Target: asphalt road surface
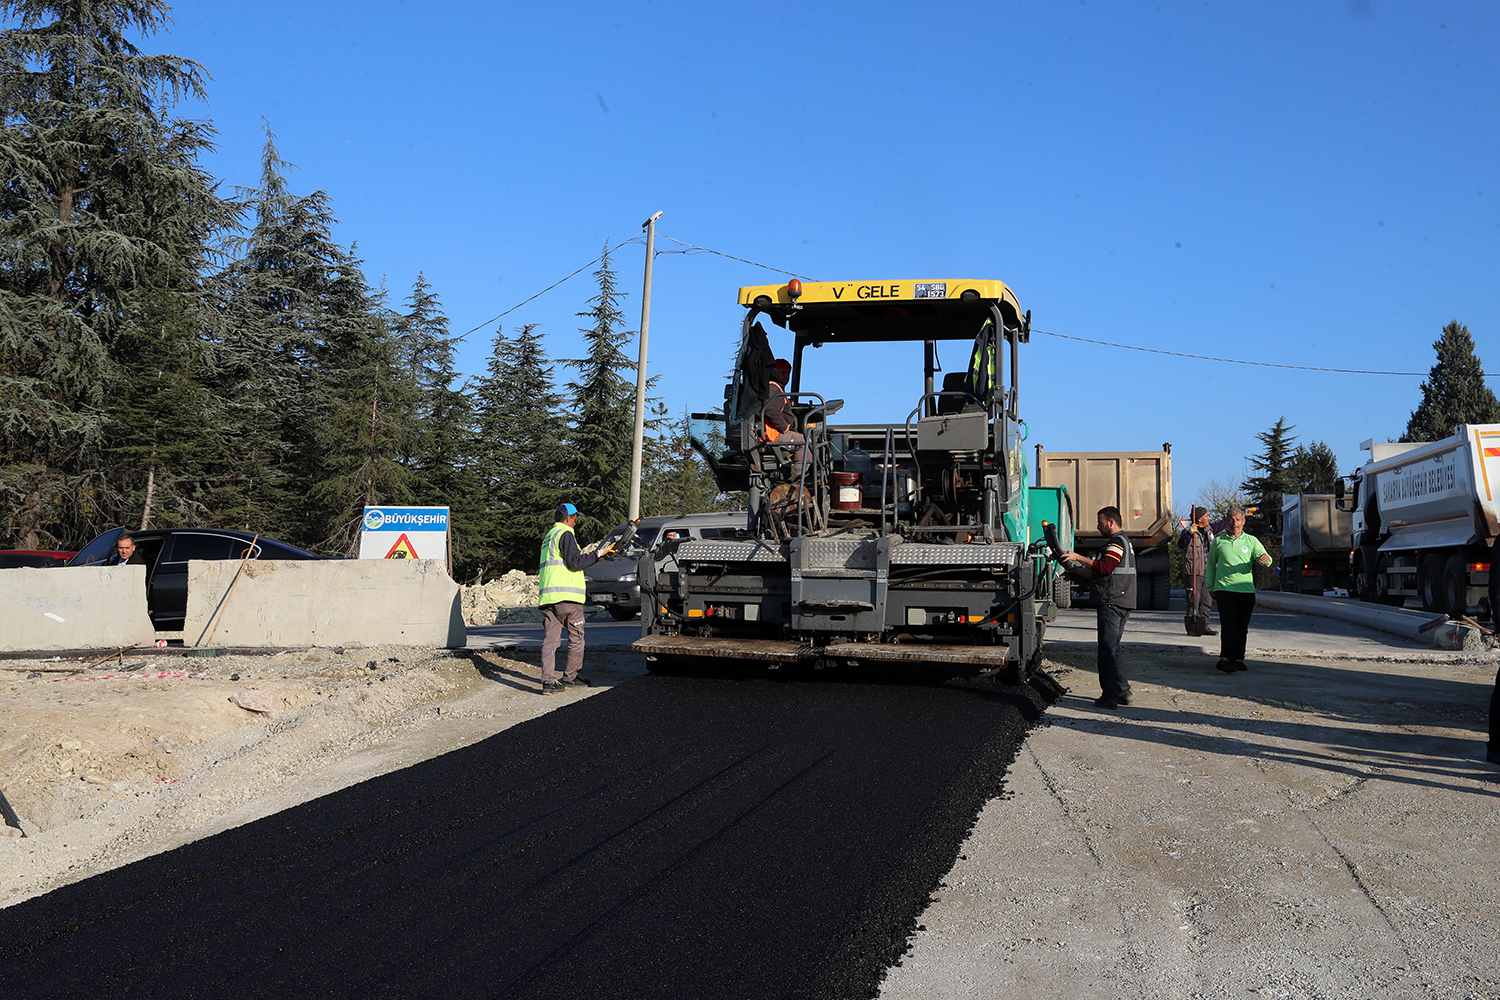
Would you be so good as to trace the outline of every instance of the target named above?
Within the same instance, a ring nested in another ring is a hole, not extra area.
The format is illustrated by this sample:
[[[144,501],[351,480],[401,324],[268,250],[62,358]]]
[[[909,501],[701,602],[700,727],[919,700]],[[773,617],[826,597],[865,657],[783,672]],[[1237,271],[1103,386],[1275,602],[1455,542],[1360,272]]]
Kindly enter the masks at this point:
[[[0,967],[18,997],[249,997],[685,997],[872,997],[885,968],[898,960],[932,891],[950,869],[981,806],[1002,791],[1004,773],[1053,690],[1009,688],[987,681],[922,684],[649,676],[506,730],[485,741],[0,911]]]

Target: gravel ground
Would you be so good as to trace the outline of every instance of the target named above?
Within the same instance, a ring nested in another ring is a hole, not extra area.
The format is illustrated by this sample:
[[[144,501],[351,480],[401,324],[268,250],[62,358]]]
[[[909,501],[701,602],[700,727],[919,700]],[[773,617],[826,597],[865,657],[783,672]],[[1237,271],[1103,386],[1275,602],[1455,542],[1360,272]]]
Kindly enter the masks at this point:
[[[1052,645],[1048,671],[1073,690],[1048,713],[1052,726],[1035,729],[1007,778],[1008,799],[990,801],[925,915],[903,963],[888,974],[881,997],[1174,998],[1492,998],[1500,996],[1497,839],[1500,835],[1500,769],[1483,761],[1488,701],[1495,674],[1494,656],[1256,657],[1247,672],[1225,677],[1202,652],[1164,646],[1132,649],[1135,699],[1118,713],[1097,709],[1092,647],[1087,642]]]

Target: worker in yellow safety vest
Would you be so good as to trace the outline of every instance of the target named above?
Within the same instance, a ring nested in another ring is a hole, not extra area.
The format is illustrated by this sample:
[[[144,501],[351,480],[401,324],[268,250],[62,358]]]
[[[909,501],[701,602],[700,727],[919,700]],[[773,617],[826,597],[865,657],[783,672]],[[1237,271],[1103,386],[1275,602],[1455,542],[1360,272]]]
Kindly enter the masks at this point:
[[[542,647],[542,694],[550,694],[571,686],[589,686],[590,681],[580,676],[584,652],[584,605],[586,597],[586,581],[583,571],[613,551],[613,544],[593,553],[585,553],[578,546],[574,533],[578,515],[578,509],[572,503],[563,503],[556,507],[554,524],[542,540],[540,552],[539,601],[544,627],[544,639]],[[558,679],[555,669],[555,658],[565,627],[568,634],[567,659],[563,676]]]

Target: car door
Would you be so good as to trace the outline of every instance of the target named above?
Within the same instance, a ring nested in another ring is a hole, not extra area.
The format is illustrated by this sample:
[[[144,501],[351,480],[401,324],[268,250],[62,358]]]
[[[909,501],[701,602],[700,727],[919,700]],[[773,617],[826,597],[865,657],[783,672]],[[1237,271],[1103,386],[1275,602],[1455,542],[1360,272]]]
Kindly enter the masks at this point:
[[[231,559],[246,547],[244,543],[231,537],[201,532],[179,531],[172,534],[156,566],[149,588],[149,605],[156,630],[182,630],[185,618],[188,584],[188,561],[192,559],[209,560]]]

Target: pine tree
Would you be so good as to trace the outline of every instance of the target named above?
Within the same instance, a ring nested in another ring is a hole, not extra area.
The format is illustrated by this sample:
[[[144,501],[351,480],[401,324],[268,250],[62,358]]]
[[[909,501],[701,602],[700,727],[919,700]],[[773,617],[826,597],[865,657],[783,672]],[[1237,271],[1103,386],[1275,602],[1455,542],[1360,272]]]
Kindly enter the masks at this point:
[[[412,448],[404,463],[414,472],[413,492],[417,504],[449,507],[454,575],[463,579],[481,570],[485,546],[483,536],[484,517],[477,474],[472,463],[476,441],[474,408],[467,393],[455,387],[454,342],[448,333],[448,321],[437,298],[420,272],[406,304],[410,311],[400,316],[396,325],[403,379],[414,393]]]
[[[1257,434],[1257,438],[1266,448],[1261,453],[1248,459],[1254,469],[1262,474],[1245,480],[1242,487],[1246,492],[1250,506],[1257,508],[1253,513],[1247,513],[1246,531],[1258,538],[1276,558],[1280,551],[1282,494],[1290,491],[1291,480],[1288,467],[1291,443],[1296,439],[1289,432],[1295,428],[1286,424],[1283,416],[1268,431]]]
[[[14,0],[0,4],[0,13],[19,25],[0,32],[0,309],[0,511],[11,539],[79,542],[124,513],[101,459],[106,437],[105,401],[120,354],[119,337],[137,302],[170,275],[173,281],[203,274],[214,235],[233,220],[235,208],[218,197],[212,180],[195,162],[213,135],[206,123],[170,118],[169,111],[182,96],[203,97],[203,67],[172,55],[145,55],[126,37],[149,37],[166,25],[168,8],[158,0]]]
[[[124,492],[123,509],[140,512],[138,527],[193,525],[209,519],[200,482],[202,471],[224,457],[225,440],[217,425],[214,399],[199,378],[203,367],[203,349],[196,320],[202,315],[196,288],[154,290],[138,297],[123,319],[106,407],[105,449],[110,483]]]
[[[1438,359],[1421,387],[1423,399],[1412,413],[1401,441],[1435,441],[1450,435],[1456,426],[1466,423],[1500,423],[1500,402],[1485,382],[1482,363],[1475,353],[1473,339],[1467,327],[1455,319],[1445,326],[1440,337],[1433,345]]]
[[[546,357],[535,323],[519,328],[512,340],[497,332],[485,377],[477,380],[476,391],[479,428],[474,467],[484,501],[483,543],[475,559],[491,577],[516,567],[535,573],[540,539],[554,520],[554,508],[564,500],[571,466],[565,443],[568,431],[562,396],[555,387],[552,364]]]
[[[423,274],[419,274],[405,303],[409,311],[394,317],[392,326],[397,342],[397,363],[401,380],[409,395],[408,418],[413,430],[409,440],[409,453],[403,457],[403,464],[415,472],[423,470],[428,460],[432,414],[439,392],[446,391],[455,376],[452,359],[453,351],[447,335],[447,319]]]
[[[328,284],[314,354],[319,381],[320,418],[316,446],[318,462],[311,475],[309,520],[320,526],[324,548],[349,558],[358,554],[363,508],[413,502],[413,475],[399,460],[409,448],[410,424],[399,412],[382,412],[382,403],[405,398],[397,370],[398,345],[383,304],[370,294],[352,247],[348,255],[339,254],[336,267],[327,274]]]
[[[581,510],[577,530],[581,542],[599,538],[625,519],[628,507],[634,428],[634,373],[637,366],[622,351],[634,332],[624,328],[624,317],[620,305],[625,293],[618,291],[607,244],[602,262],[594,275],[600,292],[589,300],[593,308],[577,315],[592,320],[592,326],[582,329],[587,347],[587,357],[563,362],[579,372],[579,378],[567,386],[574,399],[576,419],[570,436],[574,470],[568,498]]]
[[[720,492],[714,475],[692,445],[693,422],[685,410],[680,419],[672,423],[666,436],[649,438],[642,491],[642,514],[647,515],[680,514],[733,509],[744,501]],[[715,454],[722,450],[722,429],[716,443],[712,435],[704,443]],[[657,415],[664,420],[664,412]]]
[[[289,514],[305,499],[317,425],[317,381],[313,364],[318,296],[330,254],[318,239],[333,223],[323,194],[298,199],[287,188],[286,173],[293,166],[280,158],[268,125],[263,149],[261,186],[239,192],[255,222],[248,233],[229,242],[236,257],[214,281],[217,308],[213,326],[212,385],[223,406],[229,435],[239,443],[232,461],[212,473],[213,504],[223,519],[249,530],[266,531],[307,545],[316,540],[304,517]]]
[[[236,523],[302,544],[352,552],[360,507],[409,500],[409,474],[397,461],[408,447],[403,392],[396,376],[396,347],[383,306],[369,291],[358,258],[333,240],[334,217],[325,191],[297,197],[288,190],[284,173],[292,166],[280,158],[268,127],[261,188],[245,193],[256,222],[251,232],[233,243],[239,255],[216,282],[220,305],[215,327],[214,378],[232,434],[239,443],[231,462],[215,476],[215,506]]]
[[[1332,494],[1339,476],[1336,456],[1326,443],[1318,441],[1306,447],[1299,445],[1288,460],[1287,493]]]

